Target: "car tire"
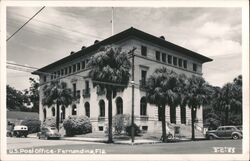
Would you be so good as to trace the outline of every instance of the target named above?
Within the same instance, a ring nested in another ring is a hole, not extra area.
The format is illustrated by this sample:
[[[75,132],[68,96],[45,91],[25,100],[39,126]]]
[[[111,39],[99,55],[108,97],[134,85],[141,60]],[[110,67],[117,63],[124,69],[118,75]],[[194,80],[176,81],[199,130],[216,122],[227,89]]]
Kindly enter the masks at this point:
[[[167,137],[167,139],[173,139],[173,135],[171,134],[170,133]]]
[[[209,135],[208,139],[211,140],[215,139],[214,138],[214,136],[210,135]]]
[[[232,137],[232,139],[236,140],[240,138],[238,134],[233,134]]]

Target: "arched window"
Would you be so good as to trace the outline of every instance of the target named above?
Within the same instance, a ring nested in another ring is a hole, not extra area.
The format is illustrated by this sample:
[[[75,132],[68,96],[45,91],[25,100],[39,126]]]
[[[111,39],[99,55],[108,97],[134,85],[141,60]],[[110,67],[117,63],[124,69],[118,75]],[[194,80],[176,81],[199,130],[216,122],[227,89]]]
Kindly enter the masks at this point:
[[[181,107],[181,124],[186,124],[186,107]]]
[[[86,102],[84,106],[85,106],[85,115],[89,117],[90,117],[90,106],[89,102]]]
[[[44,116],[44,120],[45,122],[46,118],[47,113],[45,107],[43,111]]]
[[[170,122],[175,124],[176,122],[176,107],[172,106],[170,106]]]
[[[123,114],[123,101],[121,97],[118,97],[116,100],[116,104],[117,114]]]
[[[61,109],[61,121],[62,123],[65,118],[65,106],[62,106]]]
[[[76,115],[77,113],[77,108],[75,104],[73,104],[72,109],[72,115]]]
[[[105,104],[104,100],[100,100],[99,103],[99,109],[100,113],[99,116],[101,117],[105,117]]]
[[[146,98],[144,97],[142,97],[140,101],[140,115],[147,115],[147,105]]]
[[[52,107],[51,112],[52,110],[52,116],[55,116],[55,107]]]

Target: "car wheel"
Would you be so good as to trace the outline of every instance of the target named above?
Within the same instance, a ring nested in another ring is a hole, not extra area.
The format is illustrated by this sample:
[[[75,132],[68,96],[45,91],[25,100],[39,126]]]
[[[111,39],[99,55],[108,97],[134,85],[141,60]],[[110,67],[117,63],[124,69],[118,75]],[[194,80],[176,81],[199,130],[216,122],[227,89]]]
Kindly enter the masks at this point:
[[[214,136],[210,135],[209,138],[209,140],[213,140],[214,138]]]
[[[170,133],[167,137],[167,139],[173,139],[173,135],[171,134]]]
[[[239,139],[239,135],[235,134],[231,137],[235,140],[238,139]]]

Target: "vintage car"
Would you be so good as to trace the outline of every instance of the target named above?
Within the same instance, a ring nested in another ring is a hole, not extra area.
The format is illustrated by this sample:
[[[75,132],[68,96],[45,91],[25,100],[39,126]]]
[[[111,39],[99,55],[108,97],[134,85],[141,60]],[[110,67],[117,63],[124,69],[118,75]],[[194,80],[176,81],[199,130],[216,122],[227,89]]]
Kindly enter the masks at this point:
[[[8,137],[12,137],[13,135],[14,126],[16,126],[12,123],[8,123],[6,131],[6,136]]]
[[[220,126],[215,130],[211,130],[206,132],[206,138],[211,140],[214,139],[238,139],[242,138],[242,130],[239,129],[235,126]]]
[[[18,125],[14,126],[13,132],[13,136],[20,137],[25,136],[23,137],[27,137],[28,133],[28,127],[26,126],[21,125]]]
[[[61,135],[58,131],[56,127],[41,127],[40,133],[39,131],[37,134],[37,135],[39,139],[44,138],[46,140],[50,139],[51,138],[60,139]]]

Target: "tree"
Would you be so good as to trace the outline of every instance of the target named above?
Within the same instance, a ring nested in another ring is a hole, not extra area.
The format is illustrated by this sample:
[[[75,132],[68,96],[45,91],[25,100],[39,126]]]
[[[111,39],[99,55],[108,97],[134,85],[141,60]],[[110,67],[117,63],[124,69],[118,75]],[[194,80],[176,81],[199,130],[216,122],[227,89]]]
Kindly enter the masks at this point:
[[[26,96],[27,94],[28,100],[27,104],[28,103],[32,103],[33,104],[32,111],[35,112],[39,112],[39,92],[38,87],[39,89],[39,85],[38,81],[37,81],[33,78],[29,78],[31,85],[31,86],[28,90],[27,88],[24,92]]]
[[[166,105],[172,107],[172,106],[176,107],[178,103],[178,97],[179,99],[178,92],[178,76],[174,71],[166,69],[165,67],[161,67],[163,68],[156,69],[154,73],[148,78],[146,88],[146,94],[147,100],[150,104],[154,104],[155,105],[159,108],[161,121],[162,121],[162,141],[165,142],[167,141],[166,130],[165,109]]]
[[[7,104],[7,108],[8,110],[25,111],[29,111],[29,109],[24,106],[25,101],[27,101],[27,96],[20,91],[8,85],[6,86],[7,94],[6,98]]]
[[[51,107],[52,105],[56,104],[56,126],[59,131],[59,123],[60,111],[59,107],[62,106],[68,106],[72,103],[73,99],[71,91],[71,89],[67,88],[67,84],[65,82],[53,81],[48,85],[47,83],[43,88],[44,96],[42,100],[42,104],[45,106]]]
[[[206,104],[207,104],[212,92],[211,88],[210,87],[207,83],[202,77],[196,76],[193,75],[192,77],[188,78],[188,83],[184,89],[183,88],[182,93],[186,93],[184,95],[186,104],[188,105],[191,110],[191,117],[192,135],[192,140],[195,140],[195,131],[194,126],[196,114],[197,109]]]
[[[236,77],[232,83],[227,83],[222,87],[218,96],[215,102],[214,107],[216,111],[221,111],[225,113],[224,125],[228,125],[229,123],[229,114],[232,113],[240,115],[241,120],[242,118],[242,77],[240,74],[237,78]]]
[[[109,132],[108,143],[112,143],[112,98],[115,98],[118,91],[122,91],[128,86],[130,75],[129,70],[130,72],[131,64],[128,57],[128,53],[124,52],[121,51],[121,48],[116,48],[109,46],[105,46],[107,47],[101,47],[97,53],[98,54],[93,55],[87,65],[90,69],[89,75],[93,82],[93,87],[99,86],[102,90],[106,89],[106,97],[108,101],[108,122]]]

